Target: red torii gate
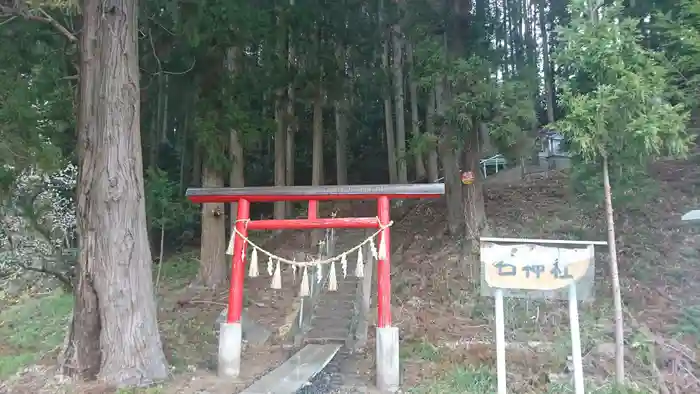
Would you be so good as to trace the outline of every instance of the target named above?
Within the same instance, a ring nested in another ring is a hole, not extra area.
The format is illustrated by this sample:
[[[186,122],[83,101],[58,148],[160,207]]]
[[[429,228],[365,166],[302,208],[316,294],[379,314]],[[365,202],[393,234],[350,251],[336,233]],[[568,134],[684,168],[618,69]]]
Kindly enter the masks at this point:
[[[254,187],[238,188],[189,188],[186,193],[187,198],[194,203],[238,203],[237,218],[235,229],[227,321],[221,324],[219,340],[218,369],[220,377],[236,377],[240,374],[242,336],[241,323],[245,268],[243,253],[248,230],[319,229],[332,228],[383,229],[379,235],[387,250],[390,251],[390,199],[437,198],[445,194],[445,185],[440,183],[423,184],[327,186]],[[390,272],[390,252],[377,262],[377,296],[378,312],[376,343],[377,384],[381,390],[397,388],[399,384],[399,344],[398,327],[392,327]],[[250,220],[250,204],[254,202],[273,202],[278,201],[308,201],[308,217],[304,219],[262,220]],[[318,201],[351,200],[371,200],[377,200],[377,217],[318,218],[316,214]]]

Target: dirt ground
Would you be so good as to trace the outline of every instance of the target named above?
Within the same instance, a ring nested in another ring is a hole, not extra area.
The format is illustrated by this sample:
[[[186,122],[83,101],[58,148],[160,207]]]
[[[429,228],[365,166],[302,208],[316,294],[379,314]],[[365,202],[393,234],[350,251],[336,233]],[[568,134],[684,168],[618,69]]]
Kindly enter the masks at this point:
[[[627,378],[633,393],[683,393],[700,392],[697,355],[700,332],[700,283],[697,279],[700,263],[700,232],[680,222],[680,215],[699,206],[700,168],[696,159],[655,163],[651,170],[656,190],[640,191],[641,203],[618,205],[616,211],[619,258],[626,314]],[[392,286],[395,324],[400,327],[404,387],[418,393],[493,393],[495,350],[492,345],[493,301],[479,296],[470,278],[474,273],[459,269],[460,242],[445,235],[445,207],[441,201],[417,203],[392,228],[393,251]],[[161,323],[166,353],[173,368],[174,381],[142,393],[233,393],[290,356],[287,335],[289,319],[295,312],[295,289],[269,290],[269,278],[246,279],[246,299],[250,316],[275,331],[269,346],[246,350],[241,383],[233,387],[220,381],[212,374],[217,344],[213,323],[225,304],[225,294],[192,289],[187,286],[197,265],[195,253],[165,264],[159,300]],[[605,240],[605,223],[602,207],[579,205],[565,173],[552,172],[517,183],[491,183],[486,190],[487,214],[492,236]],[[568,309],[563,302],[512,299],[506,302],[508,349],[509,389],[518,393],[567,393],[570,385]],[[596,256],[596,298],[581,305],[581,331],[588,392],[613,393],[609,388],[614,371],[613,321],[607,250],[600,247]],[[75,384],[51,373],[52,357],[46,357],[36,367],[25,368],[7,380],[0,393],[110,392],[117,391]],[[288,233],[265,245],[279,255],[289,255],[306,242],[305,235]],[[356,358],[350,367],[370,386],[373,378],[373,339],[371,335],[366,353]],[[342,204],[338,214],[374,215],[372,204]],[[12,353],[0,345],[0,356]]]

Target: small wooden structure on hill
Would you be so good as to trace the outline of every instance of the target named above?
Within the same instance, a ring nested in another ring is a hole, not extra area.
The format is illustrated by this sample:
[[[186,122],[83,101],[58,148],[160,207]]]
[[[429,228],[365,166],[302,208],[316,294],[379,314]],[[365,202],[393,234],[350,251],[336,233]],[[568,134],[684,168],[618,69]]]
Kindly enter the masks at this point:
[[[549,170],[562,169],[570,167],[570,155],[564,146],[566,145],[564,136],[554,130],[541,129],[539,132],[539,137],[541,144],[541,148],[538,154],[541,161],[547,161]]]

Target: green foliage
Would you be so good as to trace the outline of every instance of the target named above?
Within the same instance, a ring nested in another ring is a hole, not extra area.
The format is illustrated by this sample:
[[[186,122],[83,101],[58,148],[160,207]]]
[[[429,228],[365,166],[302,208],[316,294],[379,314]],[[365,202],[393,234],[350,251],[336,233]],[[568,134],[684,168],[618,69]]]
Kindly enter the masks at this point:
[[[448,69],[447,60],[444,55],[443,44],[439,39],[433,38],[425,38],[417,42],[414,49],[414,55],[416,59],[414,66],[414,75],[420,89],[429,92],[433,90],[438,79],[442,75],[446,74]]]
[[[49,170],[57,168],[61,163],[64,132],[72,125],[73,120],[71,83],[65,78],[66,74],[65,60],[71,51],[64,48],[63,40],[55,35],[47,33],[40,24],[16,24],[2,27],[3,41],[14,45],[5,45],[0,54],[0,186],[6,190],[20,173],[30,167]]]
[[[489,68],[489,64],[482,58],[477,56],[466,58],[459,58],[454,61],[447,73],[447,81],[453,96],[453,101],[447,111],[447,118],[451,123],[456,125],[464,132],[470,132],[475,130],[476,122],[482,121],[488,118],[498,96],[498,86],[494,84]]]
[[[494,141],[501,147],[506,149],[520,142],[534,127],[536,120],[531,84],[524,80],[515,80],[499,81],[491,71],[493,65],[482,57],[474,55],[466,58],[458,58],[449,63],[445,58],[442,46],[437,40],[425,39],[416,47],[416,73],[419,86],[425,91],[432,91],[443,75],[451,92],[452,99],[446,109],[444,119],[435,119],[436,125],[445,122],[456,127],[458,138],[462,139],[467,132],[476,132],[477,124],[483,122],[489,124],[489,131],[495,136]],[[415,141],[414,146],[432,146],[433,141]]]
[[[206,155],[204,161],[206,166],[209,166],[222,172],[230,171],[231,165],[227,152],[225,148],[229,144],[230,136],[230,129],[227,130],[223,121],[222,111],[218,109],[208,109],[205,103],[204,109],[197,111],[200,113],[195,119],[194,126],[197,131],[196,138],[196,142],[198,146]]]
[[[489,132],[492,137],[492,142],[508,157],[518,157],[533,149],[534,136],[533,131],[537,124],[537,119],[530,81],[522,79],[503,80],[496,92],[497,96],[488,124]]]
[[[413,342],[404,344],[400,350],[402,359],[416,358],[427,361],[434,362],[439,362],[442,357],[441,350],[440,348],[426,341],[421,341],[419,342]]]
[[[608,383],[600,386],[598,382],[587,382],[586,388],[588,393],[595,394],[653,394],[655,391],[624,387],[618,387],[614,384]],[[571,384],[553,383],[548,386],[547,394],[565,394],[574,393],[575,391]]]
[[[657,13],[655,27],[659,29],[662,37],[666,40],[663,47],[668,59],[667,65],[676,72],[672,76],[674,80],[686,93],[686,99],[694,106],[700,104],[699,98],[700,88],[700,3],[696,0],[680,0],[673,9],[665,13]]]
[[[425,152],[428,152],[436,149],[438,145],[438,139],[435,135],[431,135],[426,133],[420,134],[412,134],[408,143],[409,145],[409,153],[413,155]]]
[[[554,124],[553,128],[563,133],[570,143],[570,151],[588,162],[595,162],[602,157],[615,157],[618,165],[632,165],[644,163],[644,159],[664,155],[684,155],[692,139],[685,128],[688,115],[682,104],[673,102],[674,93],[669,84],[668,71],[656,58],[654,54],[640,45],[636,21],[620,17],[620,7],[604,7],[599,21],[586,17],[589,13],[581,7],[574,7],[572,15],[585,15],[573,19],[569,26],[558,29],[560,45],[555,55],[556,62],[569,66],[557,81],[561,89],[560,104],[566,114],[564,118]]]
[[[679,335],[684,335],[690,337],[696,344],[700,344],[700,310],[696,307],[691,306],[683,310],[683,314],[675,328]]]
[[[146,193],[146,211],[152,227],[167,231],[175,229],[180,229],[193,221],[198,212],[197,206],[190,203],[181,193],[178,183],[169,179],[167,173],[161,169],[149,168],[146,172],[146,181],[145,185]]]
[[[661,191],[656,180],[649,176],[646,166],[625,165],[625,162],[619,163],[613,157],[610,163],[610,180],[614,187],[612,198],[614,203],[619,203],[630,209],[636,208],[645,209],[648,202],[657,198]],[[569,180],[574,192],[578,198],[579,203],[593,205],[595,210],[604,199],[603,183],[600,174],[600,165],[593,163],[586,163],[579,157],[573,157]]]
[[[75,146],[74,133],[74,96],[75,78],[69,78],[76,73],[71,60],[76,53],[74,46],[47,24],[29,23],[21,18],[0,19],[0,33],[5,44],[0,56],[0,277],[14,278],[31,271],[50,275],[61,281],[66,288],[71,288],[75,255],[74,251],[75,217],[74,194],[76,175],[76,168],[69,162]],[[46,8],[47,13],[61,12]]]
[[[179,288],[195,279],[198,273],[200,264],[199,259],[199,250],[195,251],[185,252],[168,257],[159,267],[154,267],[154,278],[157,274],[157,270],[161,268],[161,273],[164,280],[164,285],[173,288]]]
[[[496,145],[503,153],[514,153],[518,156],[527,149],[532,147],[532,133],[537,121],[533,94],[536,83],[532,78],[516,77],[504,80],[493,72],[495,64],[490,59],[494,56],[493,50],[484,49],[483,45],[470,56],[447,59],[443,41],[438,38],[422,38],[415,47],[416,60],[415,71],[416,79],[421,90],[431,92],[444,76],[450,91],[451,97],[443,119],[438,118],[434,119],[436,126],[446,122],[456,128],[458,140],[462,140],[467,133],[476,131],[478,123],[486,123]],[[413,141],[413,147],[432,147],[435,143],[424,139]]]
[[[474,394],[485,394],[495,392],[496,379],[492,372],[488,369],[483,367],[478,368],[469,365],[456,367],[452,370],[433,382],[427,382],[409,391],[412,393],[419,394],[467,393]]]

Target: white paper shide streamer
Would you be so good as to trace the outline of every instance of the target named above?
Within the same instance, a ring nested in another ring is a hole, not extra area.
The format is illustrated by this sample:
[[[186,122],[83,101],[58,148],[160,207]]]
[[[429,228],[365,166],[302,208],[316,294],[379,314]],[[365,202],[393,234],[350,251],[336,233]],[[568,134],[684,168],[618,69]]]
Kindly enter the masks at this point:
[[[309,284],[308,271],[308,267],[304,267],[303,271],[299,296],[309,296]]]
[[[347,257],[345,253],[343,253],[341,257],[341,267],[343,275],[343,279],[347,277]]]
[[[315,264],[316,272],[316,279],[317,283],[321,283],[323,278],[323,273],[322,264]]]
[[[281,289],[281,269],[280,264],[281,264],[279,260],[277,260],[275,269],[274,274],[271,281],[271,288],[274,289]]]
[[[387,257],[387,251],[386,238],[386,234],[383,233],[380,240],[380,244],[378,254],[378,259],[381,260],[385,260]]]
[[[331,261],[330,265],[329,274],[329,279],[328,290],[331,291],[337,291],[337,284],[336,271],[335,260]]]
[[[369,243],[370,250],[372,257],[376,260],[378,260],[378,253],[374,240],[374,238],[370,238]]]
[[[377,260],[383,260],[387,258],[388,252],[384,231],[394,223],[390,221],[388,225],[382,227],[375,233],[357,245],[334,257],[326,259],[298,262],[294,259],[289,260],[266,251],[247,239],[234,228],[234,233],[230,239],[226,251],[226,255],[233,255],[235,236],[241,236],[243,243],[241,250],[241,260],[245,262],[247,253],[247,244],[253,248],[249,255],[248,277],[254,278],[260,276],[259,265],[259,252],[268,256],[266,271],[271,278],[269,286],[273,289],[282,289],[282,284],[281,274],[282,272],[282,264],[288,264],[291,268],[294,284],[297,279],[297,271],[300,269],[299,296],[310,296],[310,282],[315,279],[317,283],[322,284],[324,279],[324,270],[328,275],[328,291],[338,291],[338,275],[336,263],[340,262],[340,268],[344,279],[348,274],[348,254],[357,253],[354,276],[360,278],[364,277],[365,258],[373,258]],[[378,249],[375,241],[374,236],[380,236]],[[322,267],[328,263],[327,271]],[[309,268],[315,268],[315,272],[310,272]],[[364,246],[368,248],[363,251]]]
[[[267,271],[269,276],[272,276],[274,271],[274,264],[272,256],[269,256],[269,258],[267,264]]]
[[[249,274],[248,272],[249,277],[256,277],[259,275],[258,264],[258,255],[257,248],[253,247],[253,250],[251,254],[251,257],[249,265]]]
[[[357,254],[357,259],[355,272],[355,276],[359,278],[364,277],[364,263],[363,259],[362,248],[359,248]]]
[[[225,252],[226,255],[233,255],[233,248],[234,242],[236,235],[235,231],[231,236],[227,248]]]

